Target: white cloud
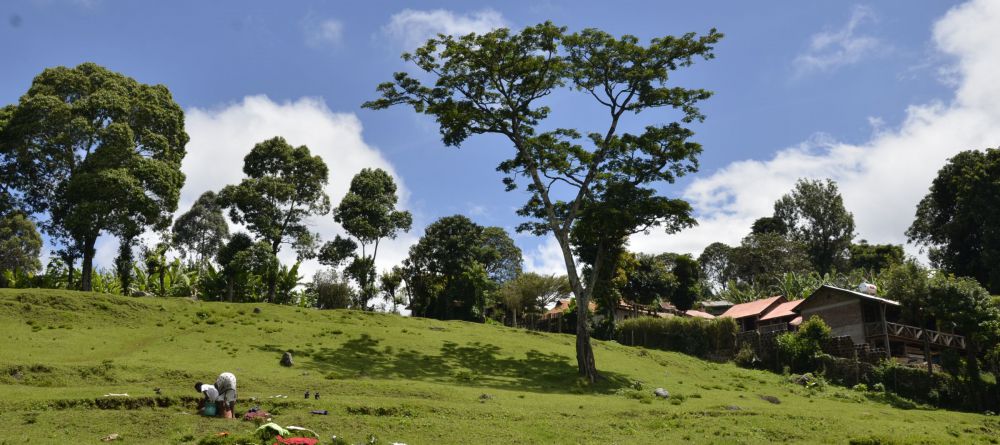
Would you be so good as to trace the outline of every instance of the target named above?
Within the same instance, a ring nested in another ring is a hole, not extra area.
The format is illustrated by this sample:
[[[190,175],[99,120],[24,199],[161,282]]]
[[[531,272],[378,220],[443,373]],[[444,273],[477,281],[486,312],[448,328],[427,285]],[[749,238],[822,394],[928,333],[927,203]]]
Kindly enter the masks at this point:
[[[303,25],[307,44],[312,47],[339,46],[343,41],[343,34],[344,28],[343,23],[335,19],[315,20],[310,18],[304,21]]]
[[[839,142],[828,136],[819,136],[798,146],[779,150],[771,159],[734,162],[712,174],[695,180],[682,194],[694,207],[700,222],[698,227],[670,236],[656,234],[632,238],[633,249],[650,252],[669,251],[699,253],[710,241],[736,243],[747,233],[754,219],[772,214],[774,201],[790,190],[797,178],[831,178],[838,182],[847,208],[854,213],[858,235],[873,242],[905,243],[905,231],[912,222],[916,206],[947,159],[960,151],[996,146],[1000,138],[1000,84],[994,79],[1000,65],[1000,1],[978,0],[953,8],[934,25],[933,34],[936,48],[954,58],[958,82],[954,96],[948,103],[936,102],[908,106],[904,120],[895,129],[881,127],[867,142],[855,145]],[[915,247],[908,246],[909,253],[917,253]]]
[[[563,255],[560,247],[555,238],[550,235],[546,237],[544,242],[537,245],[534,249],[523,252],[524,260],[524,271],[546,274],[566,275],[567,271]]]
[[[481,34],[497,28],[506,27],[507,23],[500,13],[491,9],[485,9],[467,14],[461,14],[442,9],[425,11],[405,9],[390,18],[390,22],[382,28],[383,33],[408,49],[416,48],[421,45],[427,40],[439,34],[454,35],[463,35],[471,33]]]
[[[334,113],[321,99],[307,98],[278,103],[262,95],[246,97],[241,101],[215,109],[192,108],[187,110],[185,124],[190,137],[182,169],[187,178],[181,194],[177,216],[187,211],[200,194],[209,190],[217,191],[226,185],[238,183],[244,176],[242,170],[244,157],[256,143],[280,135],[294,146],[307,145],[312,153],[322,157],[329,168],[329,183],[325,190],[335,206],[346,193],[351,180],[357,172],[366,167],[382,168],[393,176],[399,188],[401,207],[407,207],[408,195],[406,187],[391,165],[376,148],[369,146],[363,139],[361,121],[352,113]],[[412,232],[380,245],[377,267],[383,269],[399,263],[406,256],[408,247],[418,238]],[[344,232],[330,215],[312,218],[309,222],[311,230],[319,233],[327,241]],[[116,240],[105,237],[98,245],[97,264],[107,268],[112,266],[118,244]],[[321,267],[315,259],[303,263],[299,271],[308,279]],[[295,263],[295,253],[286,246],[278,256],[283,263]]]
[[[874,11],[867,7],[861,6],[855,6],[848,21],[841,29],[824,31],[815,34],[811,37],[809,46],[807,51],[799,55],[794,61],[795,71],[799,75],[814,71],[825,71],[859,62],[864,58],[885,48],[885,44],[875,37],[859,34],[857,29],[863,24],[877,20]]]

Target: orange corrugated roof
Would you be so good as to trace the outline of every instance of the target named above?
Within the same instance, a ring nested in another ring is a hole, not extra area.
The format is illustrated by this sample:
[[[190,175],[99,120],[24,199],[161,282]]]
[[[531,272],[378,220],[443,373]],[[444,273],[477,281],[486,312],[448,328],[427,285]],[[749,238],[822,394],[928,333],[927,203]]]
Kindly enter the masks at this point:
[[[794,311],[804,300],[802,299],[781,303],[761,318],[762,321],[785,317],[796,315]]]
[[[695,310],[689,310],[685,311],[685,315],[692,317],[703,318],[708,319],[712,319],[716,318],[715,316],[706,312]]]
[[[738,304],[733,306],[723,313],[720,317],[728,317],[736,319],[752,316],[759,316],[777,301],[785,299],[781,296],[775,296],[773,297],[767,298],[746,303]]]

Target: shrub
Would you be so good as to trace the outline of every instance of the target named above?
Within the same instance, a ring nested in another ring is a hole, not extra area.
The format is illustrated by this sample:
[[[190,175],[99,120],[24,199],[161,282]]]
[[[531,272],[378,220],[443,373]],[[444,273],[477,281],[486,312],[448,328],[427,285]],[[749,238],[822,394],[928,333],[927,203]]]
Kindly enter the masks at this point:
[[[800,372],[816,369],[816,357],[822,353],[822,345],[829,340],[831,330],[821,318],[814,316],[802,323],[798,331],[791,333],[784,333],[776,339],[777,350],[781,363],[790,367],[793,371]]]
[[[753,368],[758,361],[753,349],[749,344],[744,344],[735,355],[733,359],[737,365],[746,368]]]
[[[678,317],[666,318],[641,317],[625,320],[618,323],[616,337],[619,343],[673,351],[704,357],[714,354],[732,356],[737,330],[736,322],[729,318],[722,318],[711,320]]]

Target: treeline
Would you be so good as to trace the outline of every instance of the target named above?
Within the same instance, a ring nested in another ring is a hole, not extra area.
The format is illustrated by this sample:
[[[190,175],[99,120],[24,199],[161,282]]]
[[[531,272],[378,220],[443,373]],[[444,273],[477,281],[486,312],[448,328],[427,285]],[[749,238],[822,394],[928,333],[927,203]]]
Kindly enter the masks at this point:
[[[186,212],[173,220],[185,178],[180,169],[187,141],[182,111],[163,85],[147,85],[87,62],[74,68],[58,67],[42,71],[19,102],[0,110],[0,287],[42,287],[75,289],[140,296],[186,297],[237,302],[267,302],[329,308],[371,309],[382,298],[395,310],[408,305],[417,316],[484,321],[488,318],[517,325],[519,317],[543,312],[545,305],[569,292],[565,278],[522,273],[522,254],[504,228],[481,226],[462,216],[445,217],[430,225],[404,263],[380,275],[375,267],[379,245],[412,228],[412,215],[397,209],[396,185],[387,171],[365,168],[352,179],[349,191],[335,207],[324,191],[328,181],[328,166],[305,146],[295,147],[279,136],[252,146],[243,161],[244,179],[216,191],[205,191]],[[113,266],[95,271],[96,240],[105,234],[116,237],[121,244]],[[325,242],[307,227],[308,218],[332,217],[347,233]],[[316,258],[329,268],[316,273],[308,283],[299,273],[299,261]],[[54,249],[45,268],[40,261],[44,233]],[[284,249],[293,249],[298,262],[282,265],[277,256]],[[231,233],[226,216],[247,228],[247,232]],[[145,246],[139,236],[153,231],[160,241]]]

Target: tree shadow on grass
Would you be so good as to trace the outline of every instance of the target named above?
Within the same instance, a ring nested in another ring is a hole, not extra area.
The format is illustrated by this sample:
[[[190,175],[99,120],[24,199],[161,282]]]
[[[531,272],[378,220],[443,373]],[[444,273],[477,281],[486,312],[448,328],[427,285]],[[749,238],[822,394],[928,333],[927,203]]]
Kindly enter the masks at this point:
[[[324,347],[310,352],[308,360],[301,360],[301,366],[319,371],[329,377],[346,379],[361,377],[406,379],[549,393],[608,393],[629,383],[625,376],[616,373],[602,372],[606,380],[594,385],[580,385],[574,360],[566,355],[529,350],[521,357],[503,356],[500,346],[479,342],[469,342],[464,345],[448,341],[444,342],[437,356],[410,349],[396,349],[367,334],[363,334],[359,337],[352,338],[335,348]]]

